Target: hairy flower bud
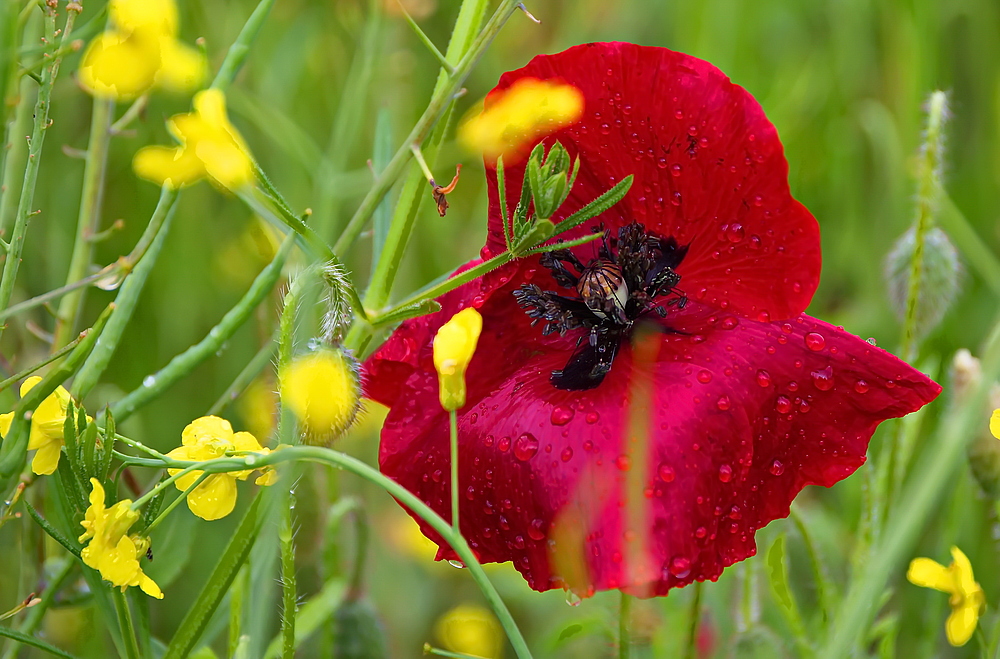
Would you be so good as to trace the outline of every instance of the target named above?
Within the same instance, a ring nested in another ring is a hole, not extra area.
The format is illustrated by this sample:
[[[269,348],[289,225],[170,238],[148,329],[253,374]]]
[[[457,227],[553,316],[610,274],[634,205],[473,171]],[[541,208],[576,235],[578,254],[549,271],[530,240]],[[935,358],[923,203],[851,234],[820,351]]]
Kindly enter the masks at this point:
[[[360,408],[360,379],[357,361],[347,352],[338,348],[323,347],[314,351],[297,357],[279,375],[281,401],[297,416],[304,434],[306,443],[316,445],[328,445],[352,425]]]
[[[960,286],[962,268],[958,253],[945,232],[937,227],[929,228],[924,237],[921,254],[917,254],[916,227],[911,227],[896,242],[885,261],[885,274],[891,303],[898,317],[905,321],[907,316],[914,259],[921,258],[919,287],[913,311],[915,318],[914,332],[917,339],[925,336],[940,323],[953,300],[957,298]]]

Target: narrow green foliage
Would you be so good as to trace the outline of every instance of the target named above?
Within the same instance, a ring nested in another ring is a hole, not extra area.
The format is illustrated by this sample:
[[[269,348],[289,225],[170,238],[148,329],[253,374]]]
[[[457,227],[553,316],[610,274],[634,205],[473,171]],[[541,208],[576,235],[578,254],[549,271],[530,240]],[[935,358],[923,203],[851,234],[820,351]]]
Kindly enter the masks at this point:
[[[560,234],[576,227],[585,222],[598,216],[608,210],[624,198],[633,184],[633,175],[628,175],[607,191],[559,223],[556,234]]]
[[[392,325],[408,319],[437,312],[441,310],[441,305],[436,300],[430,299],[426,299],[403,307],[394,309],[384,314],[379,316],[372,321],[375,327],[382,327]]]
[[[24,645],[36,648],[50,655],[67,659],[77,659],[74,655],[68,653],[46,642],[32,636],[1,626],[0,627],[0,637],[5,637]]]
[[[171,640],[163,659],[180,659],[187,656],[195,646],[216,609],[221,603],[237,574],[249,555],[254,542],[259,534],[262,519],[261,510],[263,491],[257,494],[236,530],[208,580],[182,621],[177,631]]]
[[[39,526],[44,532],[78,559],[81,559],[81,551],[82,547],[76,542],[63,534],[39,514],[35,508],[26,500],[24,500],[25,507],[29,515]]]
[[[163,487],[158,490],[155,495],[149,499],[143,509],[139,522],[136,527],[139,531],[140,535],[148,535],[148,528],[158,517],[167,492],[169,488]]]
[[[106,407],[104,417],[104,430],[103,435],[99,436],[98,441],[100,445],[100,449],[98,466],[95,475],[102,482],[106,480],[109,472],[114,449],[116,432],[116,421],[109,407]]]

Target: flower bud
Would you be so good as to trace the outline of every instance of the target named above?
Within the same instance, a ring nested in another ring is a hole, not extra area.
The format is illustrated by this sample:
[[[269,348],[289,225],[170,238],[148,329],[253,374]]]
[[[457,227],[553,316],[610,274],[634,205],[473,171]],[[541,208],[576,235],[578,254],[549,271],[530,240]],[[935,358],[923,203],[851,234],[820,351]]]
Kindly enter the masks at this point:
[[[356,417],[360,407],[360,379],[357,361],[347,352],[337,348],[324,347],[295,358],[280,374],[280,396],[283,404],[293,411],[301,425],[306,443],[316,445],[328,445],[350,427]]]
[[[961,280],[962,268],[958,253],[945,232],[935,226],[926,232],[921,255],[917,255],[916,228],[912,227],[899,238],[885,260],[885,275],[893,308],[900,320],[906,320],[913,260],[918,257],[922,259],[919,290],[915,310],[915,333],[917,338],[923,338],[940,323],[949,306],[958,296]]]
[[[982,489],[988,495],[995,498],[1000,497],[1000,409],[1000,386],[994,383],[991,388],[987,401],[987,407],[982,412],[984,420],[989,410],[994,410],[988,424],[981,424],[972,441],[968,443],[967,453],[972,473]],[[956,354],[953,360],[951,371],[952,389],[952,406],[958,406],[964,404],[970,394],[982,382],[981,362],[965,349],[961,349]]]
[[[433,362],[439,376],[439,394],[442,407],[448,411],[454,411],[464,406],[466,402],[466,392],[465,373],[475,351],[482,326],[482,317],[474,308],[469,307],[457,313],[438,330],[433,342]]]
[[[543,159],[542,148],[536,148],[529,161],[527,174],[537,218],[545,220],[551,218],[569,195],[579,167],[579,160],[574,167],[567,150],[557,141]]]

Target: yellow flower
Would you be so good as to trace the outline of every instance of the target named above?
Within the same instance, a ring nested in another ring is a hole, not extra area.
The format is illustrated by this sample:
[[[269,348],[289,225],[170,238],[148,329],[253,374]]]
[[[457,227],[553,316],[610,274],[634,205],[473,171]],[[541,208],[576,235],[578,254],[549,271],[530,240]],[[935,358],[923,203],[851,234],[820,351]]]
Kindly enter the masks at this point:
[[[80,543],[90,538],[89,544],[82,549],[81,556],[85,564],[100,572],[102,578],[125,590],[128,586],[137,586],[149,595],[162,600],[163,595],[156,583],[142,571],[138,558],[145,555],[149,545],[148,539],[127,535],[127,531],[139,518],[139,513],[131,508],[132,500],[126,499],[118,502],[109,508],[105,508],[105,491],[97,479],[91,478],[92,490],[89,498],[90,504],[81,523],[85,531],[79,538]]]
[[[182,432],[182,445],[166,454],[172,459],[188,461],[203,461],[223,457],[234,452],[252,452],[266,455],[271,451],[261,446],[253,435],[247,432],[234,433],[229,422],[216,416],[206,416],[192,421]],[[211,474],[187,496],[187,504],[192,513],[208,521],[223,518],[234,509],[237,496],[236,480],[246,480],[254,469],[235,472]],[[185,474],[175,481],[176,488],[184,492],[196,482],[203,472],[196,470]],[[255,483],[259,485],[271,485],[278,479],[274,469],[264,468]],[[168,469],[171,475],[177,474],[180,469]]]
[[[487,98],[486,105],[482,113],[466,121],[459,127],[458,138],[470,150],[482,152],[488,160],[493,160],[502,155],[508,164],[518,159],[526,145],[576,122],[582,115],[584,108],[584,100],[580,91],[572,85],[523,77],[507,89],[493,94]]]
[[[441,643],[450,651],[489,659],[499,659],[502,655],[502,633],[500,625],[492,613],[485,608],[473,605],[459,605],[441,616],[435,624],[435,632]]]
[[[957,647],[964,645],[971,637],[977,626],[979,616],[985,607],[985,598],[982,588],[975,580],[970,562],[964,553],[956,547],[951,547],[953,562],[947,567],[927,558],[917,558],[911,561],[906,578],[915,585],[931,588],[948,593],[952,611],[946,623],[946,632],[949,643]]]
[[[63,433],[67,407],[70,399],[69,393],[60,385],[56,390],[41,402],[32,415],[28,446],[27,450],[37,450],[31,466],[32,471],[39,475],[50,475],[57,469],[64,441]],[[0,437],[6,437],[14,416],[12,412],[0,416]],[[22,398],[41,381],[41,377],[33,376],[26,379],[21,386],[20,393]]]
[[[194,112],[176,115],[167,121],[168,129],[181,145],[175,148],[160,146],[147,146],[137,152],[133,161],[134,170],[141,177],[174,189],[192,184],[207,176],[213,181],[225,188],[235,190],[247,184],[253,176],[252,160],[247,146],[239,133],[227,118],[225,96],[219,89],[207,89],[196,94],[193,100]]]
[[[1000,439],[1000,409],[995,409],[992,413],[989,426],[990,426],[990,432],[995,438]]]
[[[433,362],[439,376],[439,396],[442,407],[449,412],[464,407],[466,400],[465,373],[475,351],[482,326],[482,317],[474,308],[468,307],[457,313],[438,330],[433,342]]]
[[[79,77],[81,83],[92,95],[120,100],[130,100],[157,86],[173,91],[183,91],[197,88],[205,80],[206,64],[202,54],[177,40],[177,8],[172,0],[110,0],[109,13],[113,27],[93,40],[85,51],[80,68]]]
[[[360,405],[360,385],[356,362],[344,352],[328,348],[322,348],[313,352],[296,357],[280,375],[280,393],[282,401],[294,412],[304,430],[307,443],[328,444],[346,430],[356,418]]]

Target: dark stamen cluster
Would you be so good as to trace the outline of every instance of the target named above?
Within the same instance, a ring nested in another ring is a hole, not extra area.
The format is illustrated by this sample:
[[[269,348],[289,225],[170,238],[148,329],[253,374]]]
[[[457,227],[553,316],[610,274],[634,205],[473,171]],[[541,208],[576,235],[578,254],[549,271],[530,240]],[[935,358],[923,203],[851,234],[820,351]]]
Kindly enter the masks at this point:
[[[682,309],[688,299],[676,287],[681,278],[675,270],[687,253],[687,246],[681,246],[672,238],[663,238],[647,232],[642,224],[634,222],[619,229],[616,237],[604,230],[596,256],[585,265],[571,250],[556,250],[542,254],[541,264],[551,271],[553,277],[560,286],[574,290],[576,297],[570,297],[542,289],[535,284],[525,284],[513,293],[519,304],[533,320],[532,325],[543,322],[543,336],[557,332],[562,335],[571,330],[586,329],[589,333],[580,338],[577,349],[563,370],[552,372],[551,383],[559,389],[582,390],[598,386],[610,369],[621,342],[628,334],[635,321],[646,312],[654,311],[662,317],[666,317],[666,307],[676,305]],[[656,299],[668,295],[677,295],[661,305]]]

